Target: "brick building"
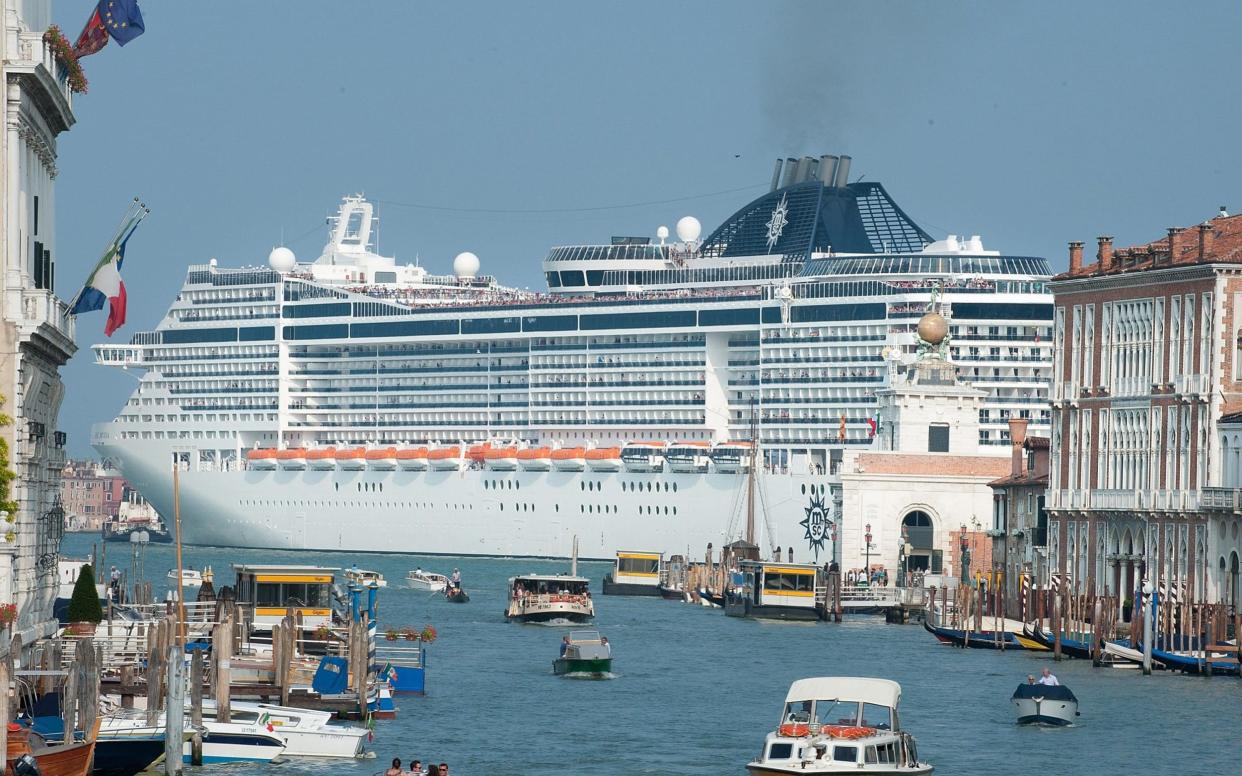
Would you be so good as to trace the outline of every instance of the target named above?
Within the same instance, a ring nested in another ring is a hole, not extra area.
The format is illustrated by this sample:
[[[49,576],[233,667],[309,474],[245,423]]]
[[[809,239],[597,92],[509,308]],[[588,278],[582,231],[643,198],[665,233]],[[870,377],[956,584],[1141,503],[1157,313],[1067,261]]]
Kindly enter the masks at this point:
[[[1099,237],[1095,263],[1083,265],[1083,243],[1070,242],[1068,271],[1054,278],[1054,374],[1051,395],[1053,414],[1048,499],[1051,572],[1083,590],[1110,591],[1124,600],[1144,578],[1190,599],[1219,601],[1230,583],[1220,561],[1236,549],[1238,513],[1223,510],[1211,532],[1201,496],[1222,483],[1223,461],[1219,419],[1242,408],[1242,218],[1222,211],[1220,216],[1190,228],[1168,228],[1166,236],[1145,245],[1115,250],[1109,237]]]
[[[61,493],[61,503],[65,513],[66,531],[98,531],[110,517],[117,515],[119,507],[124,498],[126,483],[117,471],[103,468],[98,462],[91,460],[70,460],[62,472]]]
[[[1025,420],[1010,419],[1011,465],[1009,475],[989,483],[994,493],[992,530],[993,542],[992,568],[1002,572],[1006,613],[1019,613],[1023,601],[1021,581],[1024,577],[1031,583],[1048,578],[1046,490],[1048,486],[1050,449],[1048,437],[1027,437],[1027,424]]]

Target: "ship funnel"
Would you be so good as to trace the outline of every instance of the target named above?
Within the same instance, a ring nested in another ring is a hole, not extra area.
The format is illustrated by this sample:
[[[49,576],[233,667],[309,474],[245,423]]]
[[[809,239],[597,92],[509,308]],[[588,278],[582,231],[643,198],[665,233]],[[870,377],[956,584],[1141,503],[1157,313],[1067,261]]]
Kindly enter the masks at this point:
[[[795,183],[798,165],[798,159],[790,157],[786,159],[784,167],[784,176],[782,184],[782,188],[787,187]]]
[[[814,157],[804,156],[798,161],[797,168],[795,175],[795,183],[803,183],[811,178],[812,165],[815,161]]]
[[[818,177],[825,185],[832,186],[834,182],[837,168],[838,157],[834,155],[821,155],[818,170]]]
[[[847,185],[851,161],[851,157],[847,155],[841,155],[839,159],[833,185],[839,188]]]
[[[781,174],[783,162],[779,157],[775,162],[775,166],[771,182],[770,191],[774,191],[779,188]]]

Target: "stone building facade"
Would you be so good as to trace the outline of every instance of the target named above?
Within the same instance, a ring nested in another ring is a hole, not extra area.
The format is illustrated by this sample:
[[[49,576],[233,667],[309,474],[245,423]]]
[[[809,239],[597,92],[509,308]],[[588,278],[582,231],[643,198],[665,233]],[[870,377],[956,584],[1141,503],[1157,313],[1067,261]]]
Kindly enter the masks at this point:
[[[20,508],[9,517],[0,546],[0,602],[16,603],[19,611],[13,634],[25,644],[55,631],[52,607],[58,585],[57,564],[63,516],[59,501],[61,472],[65,463],[65,435],[58,430],[58,415],[65,391],[58,370],[75,351],[73,322],[63,301],[52,290],[56,279],[55,188],[58,136],[74,124],[72,94],[44,34],[52,22],[49,0],[10,0],[3,5],[0,63],[4,85],[4,126],[0,144],[3,173],[0,177],[0,250],[4,259],[0,280],[0,391],[6,399],[4,410],[14,421],[2,431],[9,445],[10,467],[16,474],[11,495]]]
[[[1025,584],[1038,584],[1048,576],[1047,528],[1048,520],[1046,505],[1050,451],[1048,437],[1028,437],[1026,420],[1011,419],[1009,423],[1011,450],[1010,474],[989,484],[994,493],[991,535],[993,539],[991,563],[993,570],[999,572],[1006,613],[1020,612]]]
[[[1169,228],[1165,237],[1143,245],[1115,251],[1110,237],[1099,237],[1095,263],[1083,265],[1081,241],[1070,243],[1070,270],[1054,279],[1054,375],[1051,393],[1053,413],[1048,499],[1051,576],[1087,591],[1108,591],[1124,601],[1145,578],[1182,599],[1220,601],[1230,583],[1219,563],[1236,533],[1237,513],[1223,510],[1213,531],[1203,497],[1221,486],[1225,470],[1219,420],[1242,407],[1242,217],[1221,215],[1189,228]]]
[[[99,531],[110,518],[116,516],[125,497],[126,483],[117,471],[106,469],[98,462],[93,460],[70,460],[62,472],[61,503],[65,516],[65,528],[70,531]]]

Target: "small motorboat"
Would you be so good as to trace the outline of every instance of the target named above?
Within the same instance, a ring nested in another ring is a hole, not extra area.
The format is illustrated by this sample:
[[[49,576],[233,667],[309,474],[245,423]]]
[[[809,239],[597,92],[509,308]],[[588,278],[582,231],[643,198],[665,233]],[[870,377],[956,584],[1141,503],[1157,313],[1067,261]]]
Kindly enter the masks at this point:
[[[406,580],[410,588],[431,592],[443,592],[447,586],[449,581],[445,575],[432,572],[425,572],[420,568],[407,573]]]
[[[181,579],[181,587],[189,589],[197,589],[201,587],[204,580],[202,572],[191,568],[187,568],[182,570]],[[177,584],[178,574],[176,569],[170,569],[166,576],[170,583],[175,586]]]
[[[777,728],[767,735],[759,757],[746,765],[749,776],[789,776],[795,774],[882,774],[887,776],[932,774],[933,766],[919,760],[915,739],[899,727],[898,706],[901,693],[900,684],[886,679],[850,677],[820,677],[797,680],[791,685]]]
[[[470,601],[470,597],[460,585],[451,585],[445,589],[445,596],[448,601],[454,603],[466,603]]]
[[[605,678],[611,673],[612,665],[611,647],[607,639],[594,630],[580,630],[571,632],[563,638],[561,654],[553,663],[554,674],[584,676],[591,678]]]
[[[1049,685],[1025,683],[1019,685],[1012,695],[1012,700],[1017,710],[1017,724],[1036,724],[1056,726],[1064,726],[1072,724],[1079,715],[1077,699],[1069,689],[1062,685]]]
[[[382,574],[378,571],[361,569],[354,567],[344,572],[344,576],[349,583],[365,587],[373,585],[379,588],[384,588],[387,584]]]

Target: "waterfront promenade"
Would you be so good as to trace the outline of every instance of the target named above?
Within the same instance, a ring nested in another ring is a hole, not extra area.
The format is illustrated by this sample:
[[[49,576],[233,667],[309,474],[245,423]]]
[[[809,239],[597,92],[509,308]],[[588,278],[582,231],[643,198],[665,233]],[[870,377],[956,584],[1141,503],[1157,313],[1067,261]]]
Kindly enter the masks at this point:
[[[568,563],[332,553],[281,553],[187,547],[187,566],[213,565],[219,584],[228,584],[232,562],[312,563],[380,569],[390,582],[380,597],[380,627],[433,624],[440,636],[430,648],[426,697],[400,697],[398,719],[376,722],[375,761],[298,761],[248,770],[253,773],[372,776],[393,757],[449,763],[453,774],[685,774],[692,776],[740,774],[773,724],[788,684],[798,677],[828,674],[866,675],[892,678],[903,685],[903,725],[918,738],[920,753],[944,774],[991,774],[1026,758],[1048,774],[1079,773],[1084,762],[1098,762],[1103,773],[1229,773],[1229,747],[1203,744],[1227,736],[1232,726],[1227,711],[1237,698],[1238,680],[1225,678],[1207,680],[1161,672],[1146,678],[1131,670],[1092,669],[1088,661],[1065,661],[1052,668],[1081,699],[1083,715],[1077,727],[1063,730],[1017,728],[1008,701],[1016,683],[1051,661],[1049,655],[942,648],[918,625],[887,625],[881,616],[852,616],[841,625],[764,623],[724,616],[722,612],[653,598],[600,597],[597,588],[608,564],[581,564],[597,593],[597,625],[614,646],[616,680],[601,682],[574,681],[552,676],[551,664],[563,629],[505,624],[502,615],[505,580],[514,573],[561,571]],[[404,572],[417,566],[436,571],[461,567],[472,601],[461,607],[403,587]],[[153,546],[147,550],[147,575],[162,594],[172,549]],[[65,539],[66,556],[86,556],[92,547],[89,537],[75,534]],[[186,773],[223,774],[228,766],[209,766]]]

